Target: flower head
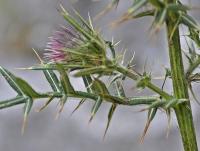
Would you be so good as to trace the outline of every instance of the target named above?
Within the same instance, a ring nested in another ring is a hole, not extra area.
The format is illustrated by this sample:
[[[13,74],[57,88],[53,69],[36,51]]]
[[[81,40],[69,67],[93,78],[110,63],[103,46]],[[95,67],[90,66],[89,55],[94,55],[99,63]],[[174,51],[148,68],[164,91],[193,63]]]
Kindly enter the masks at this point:
[[[51,62],[62,62],[70,60],[71,56],[70,55],[67,51],[63,51],[66,49],[72,49],[77,47],[81,44],[80,43],[82,40],[80,35],[76,30],[69,26],[67,27],[61,26],[59,30],[54,32],[52,36],[50,38],[49,36],[49,41],[47,44],[45,51],[46,51],[44,54],[44,58]]]

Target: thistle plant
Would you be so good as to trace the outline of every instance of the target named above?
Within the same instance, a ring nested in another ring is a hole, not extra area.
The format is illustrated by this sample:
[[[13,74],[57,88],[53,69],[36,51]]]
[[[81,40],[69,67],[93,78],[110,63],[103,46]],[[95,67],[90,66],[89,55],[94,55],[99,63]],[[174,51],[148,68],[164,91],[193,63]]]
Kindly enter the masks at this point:
[[[167,79],[171,79],[173,86],[173,93],[169,93],[168,91],[163,89],[164,84],[160,87],[153,83],[151,73],[146,72],[140,73],[135,70],[133,64],[133,56],[127,64],[124,64],[124,54],[116,54],[116,48],[117,42],[105,40],[100,33],[92,24],[92,19],[85,20],[79,13],[75,11],[75,17],[71,16],[61,4],[59,11],[68,24],[61,27],[50,36],[42,58],[36,53],[40,60],[40,64],[25,69],[28,70],[37,70],[42,71],[52,89],[51,92],[41,93],[35,90],[23,79],[15,75],[3,67],[0,67],[0,73],[8,83],[17,93],[16,97],[0,102],[0,108],[2,109],[21,104],[24,104],[24,118],[23,131],[28,116],[32,108],[33,103],[43,98],[47,100],[45,104],[38,110],[41,111],[44,109],[53,101],[59,99],[59,107],[58,116],[62,111],[66,103],[74,98],[80,99],[78,106],[74,109],[73,113],[86,101],[93,101],[93,106],[91,110],[91,117],[89,122],[91,122],[104,101],[110,103],[110,107],[107,117],[107,123],[104,135],[105,137],[115,111],[119,105],[130,106],[143,105],[142,111],[148,112],[147,121],[141,139],[142,142],[151,123],[160,110],[164,111],[168,118],[168,122],[170,125],[171,113],[175,112],[184,148],[185,151],[198,151],[196,136],[193,120],[192,109],[190,104],[192,98],[188,96],[190,91],[194,99],[198,102],[193,91],[192,82],[199,82],[200,78],[200,74],[196,70],[200,64],[200,56],[197,52],[200,46],[200,36],[199,38],[200,27],[193,17],[187,13],[193,8],[178,0],[133,0],[132,4],[122,16],[118,20],[113,22],[112,25],[116,26],[127,21],[148,16],[154,18],[150,27],[153,32],[158,32],[161,27],[165,27],[167,33],[170,67],[166,69],[164,81]],[[137,89],[150,89],[155,95],[149,96],[126,97],[123,83],[126,79],[130,79],[136,82]],[[69,76],[81,78],[85,86],[85,90],[81,91],[76,90],[70,80]],[[186,30],[184,34],[188,48],[187,52],[182,50],[179,30],[180,26],[185,26]],[[104,11],[101,12],[97,17],[104,15],[111,9],[117,6],[121,0],[113,0]],[[184,67],[182,58],[184,55],[188,61],[188,68]],[[109,78],[109,84],[104,82],[103,78]],[[112,86],[112,91],[109,90]]]

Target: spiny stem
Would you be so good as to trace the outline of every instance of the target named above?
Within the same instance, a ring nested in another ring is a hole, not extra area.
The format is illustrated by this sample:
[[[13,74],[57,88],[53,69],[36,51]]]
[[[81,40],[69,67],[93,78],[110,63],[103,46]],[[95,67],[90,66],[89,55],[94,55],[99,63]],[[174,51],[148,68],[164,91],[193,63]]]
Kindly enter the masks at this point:
[[[123,101],[125,100],[118,97],[112,96],[108,96],[110,97],[103,95],[105,96],[101,96],[108,102],[111,102],[112,99],[116,101],[115,103],[118,104],[131,106],[136,105],[145,104],[147,105],[152,103],[158,100],[160,98],[156,96],[148,96],[144,97],[146,96],[132,97],[124,99],[127,101]],[[81,98],[92,99],[90,100],[96,101],[96,100],[99,96],[94,94],[81,91],[75,91],[75,93],[73,94],[68,94],[68,97]],[[36,99],[45,98],[51,98],[49,97],[61,98],[62,96],[62,94],[60,93],[43,93],[45,94],[41,94]]]
[[[120,105],[132,106],[137,105],[151,105],[152,103],[157,101],[160,100],[159,96],[141,96],[126,98],[121,98],[113,96],[100,95],[100,97],[106,102],[114,103]],[[9,107],[26,103],[25,100],[28,98],[21,96],[15,96],[17,97],[8,100],[2,101],[1,101],[0,105],[0,109],[4,109]],[[85,92],[79,91],[75,91],[75,93],[73,94],[67,94],[67,97],[79,98],[84,99],[88,99],[92,101],[96,101],[99,96],[99,95],[97,95]],[[49,93],[45,93],[41,94],[34,98],[34,101],[39,100],[46,98],[50,99],[50,100],[49,104],[54,98],[62,98],[63,96],[63,94],[55,92],[47,92]],[[46,104],[42,107],[46,107],[48,105]],[[40,110],[41,111],[43,108]]]
[[[161,96],[162,97],[168,100],[169,99],[173,97],[167,93],[160,88],[155,85],[149,81],[148,81],[145,86],[151,90],[155,92]],[[119,66],[117,66],[116,69],[117,71],[130,78],[136,81],[139,80],[140,80],[141,76],[136,73],[135,73],[132,71],[123,67]]]
[[[169,17],[168,17],[166,22],[168,37],[169,53],[171,69],[171,74],[173,85],[174,94],[177,99],[184,98],[188,99],[189,98],[188,93],[188,88],[186,79],[184,75],[184,68],[182,58],[179,30],[178,27],[174,32],[172,39],[170,36],[176,24],[177,17],[173,14],[169,14]],[[180,131],[182,138],[184,149],[186,151],[198,151],[198,149],[196,139],[195,129],[193,123],[193,119],[192,112],[190,104],[190,102],[186,102],[186,103],[178,105],[175,109],[176,116],[177,118]],[[176,0],[166,0],[168,4],[169,3],[176,3]]]

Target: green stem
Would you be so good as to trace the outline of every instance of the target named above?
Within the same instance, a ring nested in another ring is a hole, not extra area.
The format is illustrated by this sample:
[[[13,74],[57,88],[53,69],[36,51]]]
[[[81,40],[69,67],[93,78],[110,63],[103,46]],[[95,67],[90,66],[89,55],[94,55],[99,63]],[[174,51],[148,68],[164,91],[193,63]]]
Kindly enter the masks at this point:
[[[169,14],[169,16],[166,22],[167,28],[168,37],[169,53],[171,69],[171,75],[173,83],[174,96],[178,99],[184,98],[189,99],[187,82],[185,77],[184,74],[184,68],[182,58],[181,46],[180,41],[179,29],[177,28],[174,33],[171,39],[170,40],[170,36],[173,31],[177,21],[177,17],[173,14]],[[175,109],[175,111],[178,122],[179,127],[182,138],[183,145],[185,151],[198,151],[198,147],[197,146],[195,130],[193,122],[192,110],[189,102],[178,105]],[[175,2],[174,3],[176,2],[172,0],[168,0],[168,4],[169,3]]]
[[[160,100],[160,98],[155,96],[142,96],[134,97],[123,99],[118,97],[107,95],[103,95],[101,96],[105,101],[121,105],[131,106],[138,105],[150,105],[155,102],[159,100]],[[2,101],[0,103],[0,109],[3,109],[17,105],[23,104],[26,103],[27,97],[21,96],[15,96],[17,97],[8,100]],[[89,93],[80,91],[75,91],[75,93],[73,94],[68,94],[67,93],[68,97],[79,98],[83,98],[93,100],[91,101],[96,101],[99,96],[94,94]],[[41,100],[41,98],[62,98],[63,96],[63,94],[55,92],[48,92],[50,93],[45,93],[41,94],[34,98],[34,100],[38,99]]]
[[[144,96],[132,97],[124,99],[117,97],[109,95],[102,95],[102,97],[105,101],[118,104],[121,105],[133,106],[134,105],[147,105],[151,104],[156,101],[160,99],[159,97],[153,96]],[[68,97],[79,98],[85,98],[90,99],[94,101],[96,101],[99,96],[94,94],[81,91],[75,91],[75,93],[73,94],[68,94],[67,93]],[[36,98],[34,99],[48,98],[53,97],[57,98],[61,98],[62,96],[62,94],[61,93],[57,93],[53,92],[55,93],[47,93],[41,94]],[[8,102],[10,102],[9,100]],[[1,104],[0,106],[1,108]],[[114,101],[116,102],[113,102]]]
[[[141,76],[136,73],[133,72],[135,71],[132,71],[123,67],[119,66],[116,66],[115,69],[119,72],[128,77],[136,81],[139,80],[140,80]],[[149,81],[145,84],[146,87],[155,92],[167,100],[171,99],[173,97],[167,93],[155,85]]]

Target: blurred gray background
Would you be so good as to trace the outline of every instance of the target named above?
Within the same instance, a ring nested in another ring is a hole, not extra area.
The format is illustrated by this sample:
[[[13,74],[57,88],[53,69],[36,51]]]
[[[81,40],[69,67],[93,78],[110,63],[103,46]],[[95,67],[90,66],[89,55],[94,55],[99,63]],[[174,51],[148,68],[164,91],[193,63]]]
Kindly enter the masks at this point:
[[[90,116],[90,109],[92,105],[89,101],[81,107],[72,117],[70,114],[79,100],[70,99],[59,119],[55,120],[55,115],[57,111],[56,105],[56,101],[50,105],[47,109],[40,113],[34,111],[42,105],[44,101],[37,101],[29,117],[27,127],[23,136],[21,134],[22,118],[23,106],[14,107],[0,111],[0,151],[85,151],[145,151],[161,151],[175,151],[182,150],[182,146],[177,126],[174,115],[173,114],[172,126],[170,130],[170,136],[166,138],[167,119],[165,114],[161,112],[157,116],[151,125],[143,144],[139,142],[146,120],[146,113],[142,113],[138,112],[142,107],[129,107],[119,106],[114,116],[106,138],[104,141],[102,139],[106,124],[108,110],[110,105],[106,103],[100,109],[92,123],[88,125],[88,121]],[[66,24],[57,10],[60,0],[0,0],[0,65],[4,66],[31,83],[34,88],[40,91],[47,91],[51,89],[49,87],[41,72],[16,70],[15,68],[32,66],[39,63],[31,48],[36,48],[41,55],[48,39],[52,33],[60,24],[64,25]],[[152,20],[148,18],[130,21],[122,25],[115,29],[110,29],[109,24],[123,13],[130,4],[131,0],[122,0],[116,11],[112,11],[107,15],[95,22],[96,27],[101,28],[103,34],[106,39],[111,39],[112,35],[116,40],[122,40],[118,50],[120,54],[122,49],[126,47],[129,51],[127,53],[127,60],[129,59],[132,51],[136,53],[134,62],[138,71],[143,72],[146,59],[146,63],[145,70],[152,73],[155,77],[161,77],[164,73],[164,67],[169,65],[166,47],[166,37],[164,29],[157,33],[152,35],[149,30]],[[93,2],[90,0],[80,0],[75,2],[72,0],[61,0],[64,7],[72,12],[72,7],[80,12],[86,19],[89,11],[92,18],[103,9],[107,4],[107,0],[101,0]],[[15,94],[9,87],[2,77],[0,77],[0,100],[12,97]],[[125,82],[126,88],[126,92],[129,96],[151,94],[147,89],[143,92],[135,90],[135,83],[131,81]],[[193,110],[195,125],[197,132],[197,137],[200,136],[200,128],[199,124],[200,120],[200,108],[194,101],[193,106]],[[83,88],[81,81],[72,79],[74,85],[78,90]],[[196,9],[191,12],[197,20],[200,20],[200,10]],[[192,6],[200,6],[199,0],[192,0]],[[171,93],[169,80],[165,88]],[[161,85],[161,80],[155,80],[156,84]],[[198,98],[198,89],[195,89]]]

